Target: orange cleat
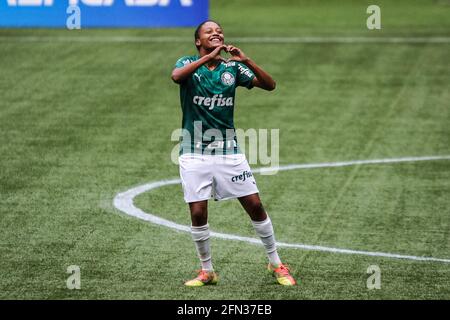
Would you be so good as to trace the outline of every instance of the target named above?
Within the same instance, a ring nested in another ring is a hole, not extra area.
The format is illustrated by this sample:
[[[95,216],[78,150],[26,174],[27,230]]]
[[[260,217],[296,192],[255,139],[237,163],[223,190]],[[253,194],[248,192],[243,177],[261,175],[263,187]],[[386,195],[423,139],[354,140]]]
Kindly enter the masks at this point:
[[[274,275],[277,280],[278,283],[285,286],[291,286],[296,285],[296,282],[294,278],[290,275],[288,267],[282,264],[278,265],[278,267],[274,267],[269,263],[268,267],[268,271],[273,275]]]
[[[185,283],[186,286],[191,287],[198,287],[206,285],[213,285],[217,284],[218,280],[218,276],[214,271],[198,270],[198,276],[195,278],[186,282]]]

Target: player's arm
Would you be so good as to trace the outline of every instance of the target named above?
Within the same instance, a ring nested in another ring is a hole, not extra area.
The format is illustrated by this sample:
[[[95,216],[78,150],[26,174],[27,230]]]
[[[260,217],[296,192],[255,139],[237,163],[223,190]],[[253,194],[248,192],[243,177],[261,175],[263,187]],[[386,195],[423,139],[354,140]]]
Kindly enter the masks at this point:
[[[220,57],[220,51],[227,47],[223,45],[216,48],[210,53],[201,57],[200,59],[193,62],[184,66],[179,68],[175,68],[172,72],[171,79],[176,83],[180,83],[187,79],[190,75],[194,72],[202,65],[212,60]]]
[[[230,45],[227,48],[228,52],[233,56],[229,59],[237,61],[245,64],[255,75],[254,79],[252,81],[253,86],[254,86],[270,91],[274,90],[276,86],[276,83],[270,75],[255,63],[255,62],[245,55],[243,51],[236,47]]]

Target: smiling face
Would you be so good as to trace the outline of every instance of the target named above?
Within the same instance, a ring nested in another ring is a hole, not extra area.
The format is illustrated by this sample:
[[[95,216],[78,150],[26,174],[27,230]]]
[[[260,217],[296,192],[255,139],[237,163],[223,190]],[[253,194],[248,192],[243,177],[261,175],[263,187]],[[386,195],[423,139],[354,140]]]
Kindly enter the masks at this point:
[[[218,24],[212,21],[208,21],[202,25],[198,30],[198,34],[196,34],[195,44],[200,51],[200,47],[207,51],[211,51],[215,48],[219,46],[224,44],[224,37],[222,29]]]

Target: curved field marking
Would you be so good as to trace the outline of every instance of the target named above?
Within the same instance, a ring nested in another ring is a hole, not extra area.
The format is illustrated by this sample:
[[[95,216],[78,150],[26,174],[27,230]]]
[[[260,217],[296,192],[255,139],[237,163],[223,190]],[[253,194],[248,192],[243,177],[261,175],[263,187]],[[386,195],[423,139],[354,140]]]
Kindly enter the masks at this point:
[[[135,197],[145,192],[150,191],[165,186],[182,183],[180,179],[173,179],[171,180],[165,180],[149,183],[135,187],[115,196],[113,203],[116,208],[126,214],[149,222],[176,230],[186,232],[190,232],[190,227],[167,220],[150,213],[145,212],[134,205],[133,201]],[[277,167],[276,169],[280,171],[302,169],[322,168],[329,167],[339,167],[369,164],[381,164],[441,160],[450,160],[450,154],[444,156],[410,157],[385,159],[363,160],[350,161],[306,164],[295,164]],[[380,252],[375,252],[337,248],[313,245],[289,243],[277,242],[277,247],[282,247],[318,251],[346,254],[351,254],[391,258],[404,259],[420,261],[428,261],[450,263],[450,259],[441,258],[427,257]],[[215,232],[211,232],[211,236],[222,239],[240,241],[261,245],[262,244],[259,239],[229,234]],[[258,173],[274,170],[269,168],[259,168],[252,171]]]

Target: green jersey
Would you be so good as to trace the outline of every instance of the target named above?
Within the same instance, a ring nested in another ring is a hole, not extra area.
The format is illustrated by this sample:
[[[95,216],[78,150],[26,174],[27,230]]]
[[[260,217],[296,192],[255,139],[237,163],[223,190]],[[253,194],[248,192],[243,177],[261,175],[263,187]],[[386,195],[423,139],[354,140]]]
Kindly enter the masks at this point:
[[[205,65],[201,66],[180,84],[180,98],[183,116],[182,121],[181,154],[189,153],[226,154],[240,153],[237,143],[233,119],[236,87],[241,86],[249,89],[253,88],[252,81],[255,76],[251,70],[242,63],[234,61],[220,62],[214,70],[209,70]],[[181,57],[176,63],[175,67],[179,68],[201,58],[197,55]]]

